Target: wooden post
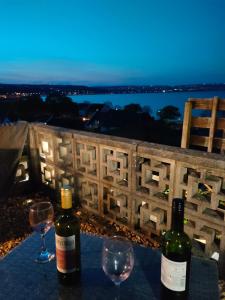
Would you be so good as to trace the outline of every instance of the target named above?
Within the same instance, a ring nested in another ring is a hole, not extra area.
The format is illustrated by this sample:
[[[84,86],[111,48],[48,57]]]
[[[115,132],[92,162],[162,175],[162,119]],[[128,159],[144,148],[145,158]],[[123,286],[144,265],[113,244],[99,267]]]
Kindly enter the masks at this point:
[[[191,120],[192,116],[192,103],[189,98],[189,101],[185,103],[184,117],[183,124],[182,135],[181,148],[187,148],[189,147],[190,137]]]
[[[213,148],[213,143],[215,131],[216,121],[217,109],[218,103],[218,99],[219,101],[218,97],[214,97],[212,101],[213,101],[212,105],[211,122],[209,132],[208,144],[208,148],[207,150],[208,152],[212,152]]]

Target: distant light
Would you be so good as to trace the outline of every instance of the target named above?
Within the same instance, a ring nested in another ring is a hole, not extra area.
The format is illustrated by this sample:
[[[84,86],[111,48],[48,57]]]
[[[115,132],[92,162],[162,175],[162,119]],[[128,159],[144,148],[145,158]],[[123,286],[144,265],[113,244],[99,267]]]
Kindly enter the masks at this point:
[[[84,117],[83,116],[82,121],[86,122],[84,121],[89,121],[90,119],[91,118]]]

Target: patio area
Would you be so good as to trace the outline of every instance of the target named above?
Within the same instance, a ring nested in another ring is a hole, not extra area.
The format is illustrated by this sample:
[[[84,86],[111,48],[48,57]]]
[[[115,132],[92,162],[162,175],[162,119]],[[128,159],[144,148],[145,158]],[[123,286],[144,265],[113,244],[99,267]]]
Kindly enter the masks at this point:
[[[185,230],[195,242],[194,254],[205,258],[210,257],[213,252],[223,253],[225,246],[225,160],[224,155],[149,143],[121,138],[47,126],[40,124],[25,124],[28,128],[26,141],[16,174],[16,178],[8,202],[1,202],[2,223],[0,253],[2,257],[25,238],[31,234],[27,216],[29,205],[34,201],[40,201],[44,199],[50,199],[54,206],[56,215],[58,214],[59,198],[59,191],[62,185],[67,184],[72,185],[75,204],[79,203],[77,213],[81,219],[81,231],[101,236],[117,233],[126,236],[134,242],[152,248],[159,248],[161,232],[170,228],[171,219],[171,205],[173,197],[184,197],[186,206],[185,217]],[[222,300],[224,292],[224,281],[219,281]],[[202,190],[202,186],[208,186],[210,191],[206,193]]]

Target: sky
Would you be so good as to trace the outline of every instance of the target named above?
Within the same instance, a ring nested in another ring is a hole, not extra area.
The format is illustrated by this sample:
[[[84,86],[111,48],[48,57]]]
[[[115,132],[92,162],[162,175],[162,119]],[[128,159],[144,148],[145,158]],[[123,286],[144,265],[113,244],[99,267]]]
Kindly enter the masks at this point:
[[[0,0],[0,83],[36,83],[59,84],[112,85],[137,85],[211,83],[225,83],[225,0],[37,0]]]

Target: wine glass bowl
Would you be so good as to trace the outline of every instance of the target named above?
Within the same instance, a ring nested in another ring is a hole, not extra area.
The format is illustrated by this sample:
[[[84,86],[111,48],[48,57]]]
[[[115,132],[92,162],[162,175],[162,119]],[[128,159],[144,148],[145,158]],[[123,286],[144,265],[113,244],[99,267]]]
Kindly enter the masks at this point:
[[[102,257],[102,267],[106,275],[113,281],[115,285],[119,286],[121,282],[125,280],[129,277],[134,265],[134,256],[132,244],[126,239],[120,236],[113,236],[113,237],[105,239],[103,244]]]
[[[42,243],[41,244],[41,251],[35,261],[39,263],[44,263],[48,262],[54,258],[54,254],[50,253],[46,248],[45,243],[45,235],[51,227],[53,223],[54,215],[54,211],[53,207],[51,203],[47,201],[43,202],[39,202],[34,204],[30,207],[29,214],[29,220],[30,224],[34,231],[40,234]]]

